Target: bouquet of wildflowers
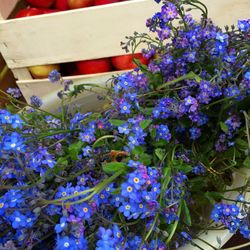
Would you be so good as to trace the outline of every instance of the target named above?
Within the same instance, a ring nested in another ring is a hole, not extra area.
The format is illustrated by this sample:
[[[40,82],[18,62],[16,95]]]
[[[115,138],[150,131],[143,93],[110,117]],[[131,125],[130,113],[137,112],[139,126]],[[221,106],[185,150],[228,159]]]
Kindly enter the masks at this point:
[[[250,76],[249,63],[250,41],[250,20],[240,20],[237,27],[226,27],[224,32],[208,18],[206,5],[197,0],[169,0],[162,3],[161,11],[148,19],[146,25],[155,36],[136,33],[121,45],[127,50],[136,51],[138,45],[144,44],[143,54],[149,61],[148,67],[135,60],[139,68],[112,78],[110,86],[100,86],[107,103],[102,112],[82,112],[76,107],[70,112],[66,104],[68,98],[88,89],[86,84],[70,87],[70,81],[64,81],[56,70],[49,77],[52,82],[61,82],[65,89],[59,93],[63,105],[59,113],[53,114],[41,109],[41,100],[33,95],[31,102],[32,107],[15,113],[18,102],[13,101],[16,106],[0,112],[0,249],[39,249],[74,250],[95,249],[99,250],[132,249],[176,249],[188,243],[193,245],[193,249],[203,249],[195,239],[199,239],[201,231],[227,228],[232,234],[239,230],[245,238],[250,239],[249,210],[245,194],[250,191],[250,181],[247,175],[239,187],[231,188],[235,174],[240,173],[241,168],[250,168]],[[189,13],[193,8],[201,10],[202,18],[195,21]],[[236,199],[227,198],[228,191],[237,191]],[[100,88],[93,84],[92,89]]]

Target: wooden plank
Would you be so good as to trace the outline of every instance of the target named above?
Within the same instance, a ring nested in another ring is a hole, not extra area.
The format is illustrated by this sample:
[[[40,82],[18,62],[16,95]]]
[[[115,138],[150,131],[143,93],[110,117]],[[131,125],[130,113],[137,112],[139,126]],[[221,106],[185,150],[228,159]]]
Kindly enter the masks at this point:
[[[143,32],[148,31],[145,26],[146,18],[150,16],[158,10],[160,6],[151,0],[135,0],[130,1],[81,9],[46,15],[36,16],[20,19],[8,20],[0,25],[0,31],[1,35],[0,40],[1,49],[7,63],[10,68],[14,68],[30,66],[73,61],[106,57],[116,55],[125,54],[121,48],[120,42],[125,40],[125,35],[132,35],[134,31]]]
[[[12,69],[12,71],[16,79],[21,80],[31,80],[33,79],[28,69],[26,68],[18,68],[16,69]]]
[[[19,0],[0,0],[0,19],[7,19],[7,18],[11,13]]]
[[[35,95],[42,99],[48,95],[52,95],[55,99],[58,92],[64,88],[58,83],[52,83],[47,79],[43,79],[41,80],[29,80],[17,81],[17,85],[18,85],[27,102],[29,102],[32,95]],[[69,79],[73,81],[74,85],[77,85],[82,83],[103,84],[109,79],[113,77],[112,76],[120,74],[127,71],[114,71],[116,72],[111,72],[103,73],[92,75],[84,75],[76,76],[64,77],[65,80]]]
[[[152,0],[136,0],[106,5],[105,5],[52,14],[6,21],[0,24],[0,48],[10,68],[24,67],[34,65],[56,63],[98,58],[122,54],[124,53],[120,46],[120,41],[125,41],[124,37],[131,34],[135,31],[143,32],[147,31],[145,24],[146,18],[151,16],[161,7]],[[203,2],[208,5],[211,17],[221,26],[227,23],[236,23],[239,18],[248,17],[250,6],[250,0],[204,0]]]

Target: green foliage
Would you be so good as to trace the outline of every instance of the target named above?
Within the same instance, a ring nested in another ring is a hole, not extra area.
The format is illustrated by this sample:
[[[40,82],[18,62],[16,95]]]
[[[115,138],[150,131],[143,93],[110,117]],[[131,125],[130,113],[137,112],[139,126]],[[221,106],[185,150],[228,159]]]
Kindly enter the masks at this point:
[[[140,126],[142,129],[146,129],[152,122],[152,120],[144,120],[140,122]]]
[[[111,162],[109,163],[105,163],[107,164],[103,165],[103,170],[104,172],[109,174],[117,172],[121,170],[124,170],[125,171],[127,167],[127,165],[125,163],[121,162]]]
[[[156,150],[155,148],[155,153],[156,155],[159,159],[160,160],[162,161],[166,153],[166,151],[165,150],[161,148],[157,148]]]
[[[80,152],[81,151],[84,144],[84,142],[80,141],[77,142],[72,144],[71,144],[68,149],[69,153],[70,156],[72,160],[77,160],[78,158],[78,156]]]
[[[110,119],[109,121],[111,125],[118,126],[119,126],[123,125],[126,121],[121,120],[117,119]]]
[[[250,168],[250,156],[247,156],[244,161],[243,164],[246,168]]]
[[[182,200],[183,206],[184,221],[188,226],[192,226],[191,217],[191,215],[189,209],[185,200],[184,199]]]

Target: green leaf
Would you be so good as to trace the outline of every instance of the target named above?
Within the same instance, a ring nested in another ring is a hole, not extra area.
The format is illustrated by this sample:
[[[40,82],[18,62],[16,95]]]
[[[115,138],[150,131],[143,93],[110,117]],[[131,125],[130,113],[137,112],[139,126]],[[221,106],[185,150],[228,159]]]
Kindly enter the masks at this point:
[[[64,165],[64,166],[68,165],[68,159],[67,161],[68,157],[69,156],[66,156],[58,158],[57,163],[57,165]]]
[[[182,162],[182,160],[173,160],[172,163],[173,167],[177,170],[179,171],[183,171],[184,173],[188,173],[192,171],[193,169],[193,167],[192,166]]]
[[[140,122],[140,127],[143,129],[145,129],[151,124],[152,120],[144,120]]]
[[[250,168],[250,156],[247,156],[243,163],[243,164],[246,168]]]
[[[155,148],[155,152],[156,156],[160,159],[158,160],[163,160],[164,156],[165,156],[166,152],[165,150],[161,148],[157,148],[156,150]]]
[[[70,145],[68,149],[69,149],[69,154],[72,160],[76,160],[78,159],[78,155],[80,151],[81,151],[84,144],[84,142],[80,141],[79,141],[75,143]]]
[[[121,162],[111,162],[109,163],[108,163],[104,165],[103,166],[103,171],[106,173],[114,173],[122,169],[124,169],[124,171],[127,167],[125,163]]]
[[[144,153],[142,153],[141,155],[140,153],[139,160],[139,161],[143,163],[145,165],[150,165],[152,161],[152,156],[148,154]]]
[[[216,201],[223,199],[223,197],[224,197],[222,193],[216,192],[207,192],[206,191],[205,196],[210,202],[211,203],[213,204],[217,202]]]
[[[190,212],[186,202],[185,200],[181,200],[183,201],[183,206],[184,220],[187,225],[190,226],[192,225]]]
[[[126,123],[125,121],[117,119],[110,119],[109,121],[112,125],[116,126],[120,126]]]
[[[239,138],[237,139],[236,140],[236,145],[237,143],[240,147],[241,146],[245,148],[248,148],[248,144],[247,141],[243,140]]]
[[[156,128],[152,129],[150,133],[151,137],[155,138],[156,136],[156,129],[154,129]]]
[[[220,126],[222,131],[226,133],[228,132],[228,127],[225,123],[221,122],[220,121]]]
[[[132,154],[134,155],[138,155],[138,156],[144,153],[144,149],[142,147],[138,146],[137,146],[132,150]]]
[[[106,135],[104,136],[103,136],[97,139],[92,146],[92,148],[98,147],[104,144],[106,139],[114,138],[113,139],[116,137],[112,135]]]

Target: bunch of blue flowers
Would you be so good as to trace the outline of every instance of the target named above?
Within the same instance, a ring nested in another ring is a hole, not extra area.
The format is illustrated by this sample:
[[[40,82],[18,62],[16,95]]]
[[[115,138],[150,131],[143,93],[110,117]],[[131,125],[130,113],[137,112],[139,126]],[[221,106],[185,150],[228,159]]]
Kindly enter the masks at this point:
[[[123,45],[124,49],[131,49],[134,54],[139,44],[144,43],[143,55],[150,60],[148,66],[135,62],[139,66],[134,70],[114,77],[111,81],[111,87],[101,87],[107,102],[102,112],[81,113],[77,106],[73,111],[67,107],[67,100],[87,89],[89,83],[71,87],[72,82],[63,80],[59,72],[52,71],[49,78],[52,82],[61,82],[65,89],[58,94],[64,104],[57,114],[42,110],[42,103],[38,97],[32,96],[31,107],[16,113],[14,108],[0,111],[0,249],[44,249],[67,250],[100,249],[104,250],[129,249],[142,249],[157,250],[176,249],[188,243],[203,250],[194,239],[199,239],[199,231],[225,227],[232,233],[239,232],[250,241],[249,202],[245,196],[249,189],[250,182],[248,178],[239,187],[231,188],[234,176],[243,167],[250,168],[250,71],[249,67],[250,39],[250,19],[240,20],[237,27],[225,27],[225,31],[214,25],[207,15],[207,8],[199,0],[170,0],[162,2],[162,9],[145,23],[150,31],[156,34],[155,39],[146,34],[135,33]],[[194,7],[202,12],[201,20],[193,19],[190,12]],[[228,199],[228,191],[236,191],[240,195],[235,199]],[[211,220],[217,223],[211,226]]]

